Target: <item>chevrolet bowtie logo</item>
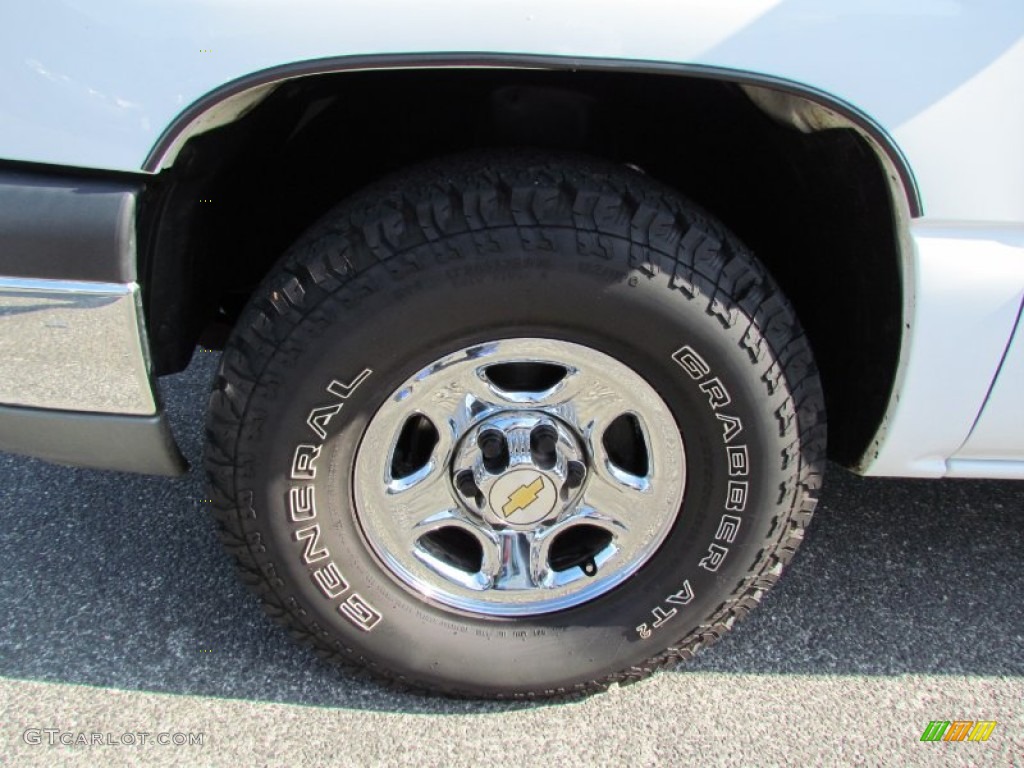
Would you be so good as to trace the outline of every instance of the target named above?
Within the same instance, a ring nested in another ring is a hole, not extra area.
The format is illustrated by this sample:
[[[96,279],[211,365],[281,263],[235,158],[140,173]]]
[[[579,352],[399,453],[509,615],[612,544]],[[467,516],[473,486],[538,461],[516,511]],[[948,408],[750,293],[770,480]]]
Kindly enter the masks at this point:
[[[532,483],[521,486],[512,493],[502,508],[502,512],[506,519],[510,517],[518,511],[524,510],[536,501],[544,486],[543,478],[537,477]]]

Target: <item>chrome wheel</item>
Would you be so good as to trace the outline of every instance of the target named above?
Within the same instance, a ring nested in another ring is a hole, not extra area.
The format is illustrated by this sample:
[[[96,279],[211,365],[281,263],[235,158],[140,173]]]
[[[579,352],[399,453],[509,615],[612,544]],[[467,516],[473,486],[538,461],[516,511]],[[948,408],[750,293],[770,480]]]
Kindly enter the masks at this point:
[[[370,547],[389,572],[415,593],[462,611],[492,616],[524,616],[568,609],[605,593],[635,573],[660,546],[678,516],[685,486],[685,452],[677,425],[666,403],[646,381],[616,359],[585,346],[558,340],[521,338],[476,345],[446,356],[414,375],[390,395],[368,424],[356,457],[354,480],[356,517]]]

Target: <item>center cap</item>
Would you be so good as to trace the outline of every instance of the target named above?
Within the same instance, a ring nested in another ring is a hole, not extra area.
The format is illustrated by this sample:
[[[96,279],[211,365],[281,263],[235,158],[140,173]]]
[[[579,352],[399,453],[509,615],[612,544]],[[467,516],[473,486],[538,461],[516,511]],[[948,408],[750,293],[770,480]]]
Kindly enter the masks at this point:
[[[513,525],[523,526],[537,523],[550,515],[558,502],[558,493],[552,482],[540,472],[530,469],[521,469],[508,472],[500,477],[491,488],[488,501],[492,510],[507,522]]]
[[[467,512],[482,519],[494,530],[516,529],[521,531],[541,528],[556,522],[563,511],[571,508],[582,491],[586,475],[586,453],[581,441],[570,426],[556,416],[542,411],[522,409],[498,412],[480,421],[464,435],[452,459],[451,472],[451,490]]]

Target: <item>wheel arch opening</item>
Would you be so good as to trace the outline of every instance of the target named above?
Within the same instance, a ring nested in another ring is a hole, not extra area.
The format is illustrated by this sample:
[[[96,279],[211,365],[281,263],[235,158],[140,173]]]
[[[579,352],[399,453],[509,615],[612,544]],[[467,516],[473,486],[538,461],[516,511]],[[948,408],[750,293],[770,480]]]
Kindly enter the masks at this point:
[[[169,373],[185,367],[198,340],[215,347],[236,319],[249,294],[297,236],[339,200],[379,178],[431,158],[476,149],[522,147],[570,150],[636,166],[709,210],[742,238],[768,267],[794,305],[815,352],[827,399],[831,458],[852,467],[869,448],[883,420],[897,374],[903,326],[904,266],[900,234],[908,218],[920,212],[913,180],[894,145],[868,119],[818,93],[794,91],[785,83],[723,71],[607,62],[482,60],[432,61],[334,71],[262,73],[254,82],[238,81],[196,103],[163,136],[146,165],[157,174],[141,202],[140,268],[156,372]]]

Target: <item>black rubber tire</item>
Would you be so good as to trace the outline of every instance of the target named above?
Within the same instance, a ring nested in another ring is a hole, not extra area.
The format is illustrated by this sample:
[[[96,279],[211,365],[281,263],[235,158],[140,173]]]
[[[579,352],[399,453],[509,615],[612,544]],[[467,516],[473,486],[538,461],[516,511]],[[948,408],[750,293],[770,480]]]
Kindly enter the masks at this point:
[[[574,155],[497,153],[458,157],[417,168],[366,190],[331,210],[296,243],[256,291],[227,344],[210,398],[206,470],[223,541],[270,614],[327,658],[364,667],[403,686],[477,697],[534,697],[593,691],[639,679],[708,645],[756,604],[794,554],[813,510],[823,470],[825,429],[823,397],[810,349],[791,307],[761,265],[721,224],[675,192],[633,170]],[[362,431],[383,400],[407,377],[435,359],[475,342],[520,336],[560,338],[597,348],[632,367],[661,394],[676,418],[687,449],[687,484],[680,516],[662,546],[638,572],[610,593],[565,612],[502,620],[461,615],[413,594],[382,568],[364,541],[351,508],[360,491],[351,487],[353,459]],[[329,557],[307,565],[287,506],[298,445],[318,451],[314,479],[320,540]],[[365,370],[374,371],[332,416],[322,440],[306,422],[311,409],[340,402],[324,389],[333,380],[352,382]],[[323,589],[324,578],[342,574],[346,588]],[[329,562],[338,570],[315,576]]]

